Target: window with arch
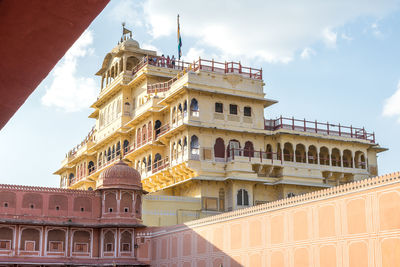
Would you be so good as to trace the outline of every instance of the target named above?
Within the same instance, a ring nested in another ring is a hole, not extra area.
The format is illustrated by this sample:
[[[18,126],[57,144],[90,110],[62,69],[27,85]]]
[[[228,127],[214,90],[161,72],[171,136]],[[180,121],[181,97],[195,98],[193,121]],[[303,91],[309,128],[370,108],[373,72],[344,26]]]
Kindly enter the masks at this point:
[[[240,146],[240,142],[238,140],[232,139],[234,140],[230,140],[227,149],[227,156],[230,157],[235,156],[239,156],[241,155]]]
[[[183,140],[183,154],[184,156],[187,155],[187,137],[185,136]]]
[[[124,115],[125,115],[129,116],[130,114],[130,108],[131,110],[130,105],[130,103],[129,102],[125,102],[124,107]]]
[[[250,141],[246,141],[244,149],[244,156],[249,157],[254,157],[254,147],[252,142]]]
[[[148,156],[147,166],[148,164],[147,171],[151,171],[152,163],[151,155]]]
[[[191,138],[191,143],[190,143],[192,159],[194,159],[198,160],[199,158],[200,151],[199,140],[197,136],[195,135],[194,134]]]
[[[244,189],[239,189],[237,193],[237,205],[240,206],[249,206],[249,200],[248,191]]]
[[[183,104],[179,103],[178,108],[178,117],[181,117],[183,112],[182,105]]]
[[[136,138],[137,136],[136,141],[136,147],[140,147],[141,145],[141,140],[142,142],[141,137],[141,128],[139,128],[138,130],[137,128],[137,133]]]
[[[127,153],[129,148],[129,141],[128,140],[124,140],[123,145],[124,153]]]
[[[89,175],[96,170],[95,169],[95,168],[93,160],[92,162],[91,160],[88,164],[88,171]]]
[[[187,100],[185,100],[183,106],[183,111],[185,117],[187,114]]]
[[[153,171],[157,171],[160,166],[161,166],[162,162],[162,158],[160,154],[158,153],[157,153],[154,158],[154,167]]]
[[[173,107],[172,114],[172,123],[175,123],[176,121],[176,107]]]
[[[117,157],[120,156],[121,152],[121,148],[120,141],[118,141],[116,148],[116,153]]]
[[[267,144],[266,149],[266,158],[268,159],[272,159],[273,157],[273,153],[272,146],[271,144]]]
[[[191,113],[191,115],[195,117],[199,117],[199,109],[198,102],[194,97],[191,101],[190,107]]]
[[[107,156],[107,161],[110,161],[111,159],[111,149],[109,146]]]
[[[103,155],[101,151],[98,157],[98,167],[100,168],[102,165],[102,159]]]
[[[157,120],[156,119],[154,128],[155,132],[155,137],[156,139],[161,132],[161,128],[162,124],[160,120]]]
[[[70,186],[73,182],[74,178],[74,174],[72,173],[70,173],[69,176],[69,180],[68,181]]]
[[[214,145],[214,157],[216,160],[221,159],[225,159],[225,147],[224,140],[221,138],[217,138]]]

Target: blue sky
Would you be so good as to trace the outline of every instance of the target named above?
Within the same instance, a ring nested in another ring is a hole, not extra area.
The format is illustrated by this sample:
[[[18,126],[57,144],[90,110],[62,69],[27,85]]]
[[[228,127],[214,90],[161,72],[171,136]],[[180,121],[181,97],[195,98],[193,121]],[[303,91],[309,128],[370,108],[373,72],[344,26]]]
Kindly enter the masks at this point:
[[[124,21],[142,47],[155,49],[164,54],[177,54],[176,39],[176,14],[180,13],[184,60],[191,60],[199,56],[224,60],[239,60],[246,65],[263,68],[266,96],[280,102],[265,110],[266,118],[274,118],[280,115],[364,127],[369,131],[374,131],[380,145],[391,149],[379,155],[379,174],[399,171],[398,162],[400,143],[398,138],[400,131],[400,44],[400,2],[395,0],[367,1],[356,0],[352,1],[204,1],[197,3],[186,1],[145,0],[141,1],[112,1],[93,22],[88,29],[0,132],[0,146],[3,151],[0,156],[2,174],[0,183],[52,186],[58,186],[58,177],[51,174],[58,169],[67,151],[80,142],[93,126],[95,121],[86,117],[91,113],[89,107],[99,92],[100,78],[93,76],[100,67],[104,57],[117,43],[121,35],[121,22]]]

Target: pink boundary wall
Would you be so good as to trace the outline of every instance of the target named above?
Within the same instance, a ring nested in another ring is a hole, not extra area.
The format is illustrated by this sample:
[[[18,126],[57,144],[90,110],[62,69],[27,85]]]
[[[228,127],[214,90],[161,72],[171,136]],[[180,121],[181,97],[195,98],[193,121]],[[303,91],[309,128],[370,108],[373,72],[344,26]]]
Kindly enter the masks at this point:
[[[329,267],[333,266],[348,267],[393,267],[400,266],[400,172],[381,176],[266,204],[206,218],[178,226],[159,228],[147,228],[137,234],[138,260],[150,263],[155,266],[258,266]]]

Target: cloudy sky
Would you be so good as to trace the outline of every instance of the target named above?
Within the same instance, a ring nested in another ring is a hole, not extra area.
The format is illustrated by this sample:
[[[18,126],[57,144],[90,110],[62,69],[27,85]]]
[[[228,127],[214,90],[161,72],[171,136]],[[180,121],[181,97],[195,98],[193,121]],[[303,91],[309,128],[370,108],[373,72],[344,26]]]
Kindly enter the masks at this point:
[[[115,0],[109,4],[59,62],[49,75],[2,130],[0,136],[1,183],[58,186],[58,177],[51,174],[58,169],[66,152],[81,141],[95,123],[87,117],[91,112],[89,107],[99,92],[100,79],[94,75],[100,67],[104,57],[117,43],[121,35],[121,22],[124,21],[142,47],[155,50],[168,55],[177,54],[176,35],[176,15],[180,13],[184,59],[189,61],[200,56],[224,61],[239,60],[244,64],[263,69],[266,96],[280,102],[265,110],[265,116],[270,119],[282,115],[363,127],[375,133],[379,144],[390,149],[379,156],[379,174],[400,170],[398,162],[400,151],[400,44],[400,2],[396,0],[351,0],[320,1],[314,0],[287,1],[200,1],[168,0],[121,1]]]

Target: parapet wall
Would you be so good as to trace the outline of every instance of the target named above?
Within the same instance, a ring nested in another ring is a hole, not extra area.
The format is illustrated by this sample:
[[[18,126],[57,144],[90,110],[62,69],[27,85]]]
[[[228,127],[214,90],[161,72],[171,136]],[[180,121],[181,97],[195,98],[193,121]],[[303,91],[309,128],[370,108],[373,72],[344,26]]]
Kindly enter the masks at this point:
[[[138,234],[138,259],[150,262],[152,266],[221,266],[288,266],[314,266],[323,267],[338,266],[349,267],[376,266],[381,267],[400,266],[400,173],[393,173],[299,196],[245,209],[206,218],[173,227],[149,228]]]

